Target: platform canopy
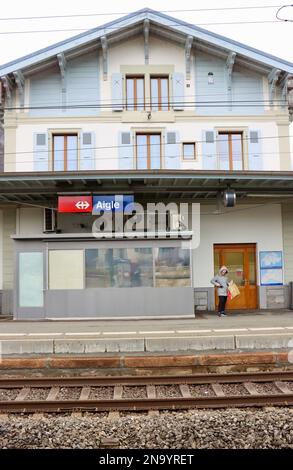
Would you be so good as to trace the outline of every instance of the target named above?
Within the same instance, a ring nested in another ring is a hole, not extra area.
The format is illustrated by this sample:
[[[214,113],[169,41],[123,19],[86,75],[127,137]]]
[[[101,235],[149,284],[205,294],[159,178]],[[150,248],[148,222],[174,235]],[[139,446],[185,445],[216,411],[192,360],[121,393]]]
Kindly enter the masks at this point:
[[[76,173],[77,172],[11,173],[1,173],[0,178],[0,204],[27,204],[37,202],[54,207],[57,202],[58,195],[105,194],[135,194],[140,201],[177,199],[184,200],[215,200],[219,193],[226,189],[235,189],[238,201],[247,203],[260,198],[279,200],[283,197],[293,197],[293,179],[292,172],[253,172],[249,171],[233,172],[193,170],[186,171],[178,170],[156,170],[136,171],[100,171]]]

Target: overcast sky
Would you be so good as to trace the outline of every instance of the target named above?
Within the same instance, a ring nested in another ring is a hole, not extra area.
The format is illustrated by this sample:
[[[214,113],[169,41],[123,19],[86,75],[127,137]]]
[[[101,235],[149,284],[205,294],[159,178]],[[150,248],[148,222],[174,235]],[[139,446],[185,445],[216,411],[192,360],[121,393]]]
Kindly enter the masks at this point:
[[[289,61],[293,62],[293,22],[274,22],[276,19],[275,15],[280,5],[291,3],[278,0],[224,0],[220,2],[216,0],[182,0],[178,2],[174,0],[108,0],[104,2],[93,0],[83,0],[79,2],[72,2],[72,0],[51,0],[44,2],[37,0],[17,0],[8,2],[1,1],[0,19],[0,65],[79,33],[79,29],[86,30],[103,24],[113,20],[123,15],[146,7],[165,12],[170,15],[264,51]],[[71,18],[66,18],[18,20],[1,20],[5,18],[57,15],[73,15],[75,14],[99,14],[99,16]],[[232,7],[254,7],[257,6],[274,6],[274,8],[250,9],[216,11],[191,11],[187,12],[170,10],[206,9]],[[38,30],[53,30],[56,29],[78,29],[73,31],[17,34],[16,32]],[[282,11],[283,17],[293,19],[293,8],[288,8]],[[238,22],[264,21],[269,23],[244,24]],[[214,25],[206,23],[229,23],[235,21],[239,24],[227,24]],[[13,32],[13,34],[2,34],[6,32]],[[291,125],[291,135],[293,130]]]
[[[66,29],[88,29],[103,24],[121,16],[121,13],[129,13],[147,7],[157,10],[200,9],[248,6],[254,6],[283,5],[281,0],[224,0],[220,2],[216,0],[182,0],[178,2],[174,0],[108,0],[104,2],[93,0],[82,0],[82,2],[72,2],[72,0],[51,0],[45,3],[38,0],[17,0],[13,2],[1,2],[1,18],[13,17],[59,15],[119,13],[116,15],[112,15],[72,18],[25,20],[0,20],[0,33],[13,31],[15,34],[0,34],[0,64],[2,64],[39,49],[79,33],[79,31],[18,34],[14,32],[20,31]],[[221,25],[206,25],[202,27],[252,46],[282,58],[293,62],[293,49],[292,45],[293,33],[293,23],[280,22],[280,23]],[[197,25],[205,23],[219,23],[253,21],[274,21],[277,8],[265,8],[261,9],[190,12],[171,12],[167,14]],[[282,11],[283,15],[293,18],[293,8]]]

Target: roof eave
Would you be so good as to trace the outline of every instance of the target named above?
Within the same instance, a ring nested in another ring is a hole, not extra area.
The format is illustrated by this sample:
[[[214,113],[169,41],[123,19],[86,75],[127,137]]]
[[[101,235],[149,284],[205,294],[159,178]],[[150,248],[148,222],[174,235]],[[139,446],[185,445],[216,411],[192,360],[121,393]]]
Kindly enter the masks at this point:
[[[47,60],[51,57],[63,52],[65,52],[97,40],[105,35],[109,35],[112,28],[112,33],[120,29],[133,26],[147,18],[153,22],[187,35],[190,35],[198,39],[227,50],[231,50],[256,62],[263,64],[268,67],[280,69],[286,72],[293,73],[293,63],[278,58],[225,37],[198,27],[164,14],[148,9],[143,9],[101,26],[90,30],[68,39],[3,65],[0,69],[0,76],[6,75],[17,70],[22,70],[29,67],[34,64]]]

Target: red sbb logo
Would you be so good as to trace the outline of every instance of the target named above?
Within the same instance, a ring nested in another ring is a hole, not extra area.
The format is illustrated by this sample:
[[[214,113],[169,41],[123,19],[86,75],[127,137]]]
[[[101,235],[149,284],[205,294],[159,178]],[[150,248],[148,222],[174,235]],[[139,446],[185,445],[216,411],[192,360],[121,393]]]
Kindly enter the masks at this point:
[[[58,212],[61,213],[77,213],[75,212],[82,213],[91,213],[92,211],[92,197],[90,196],[60,196],[58,199]]]

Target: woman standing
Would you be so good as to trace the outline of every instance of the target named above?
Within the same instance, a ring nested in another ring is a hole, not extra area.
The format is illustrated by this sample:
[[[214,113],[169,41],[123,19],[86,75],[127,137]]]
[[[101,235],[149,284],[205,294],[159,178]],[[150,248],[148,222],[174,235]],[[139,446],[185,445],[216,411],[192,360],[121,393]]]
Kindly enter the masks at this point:
[[[228,274],[228,270],[226,266],[222,266],[220,269],[219,274],[216,275],[211,281],[212,284],[217,287],[218,291],[219,300],[218,309],[218,316],[226,316],[225,311],[225,307],[227,299],[229,282],[227,275]]]

